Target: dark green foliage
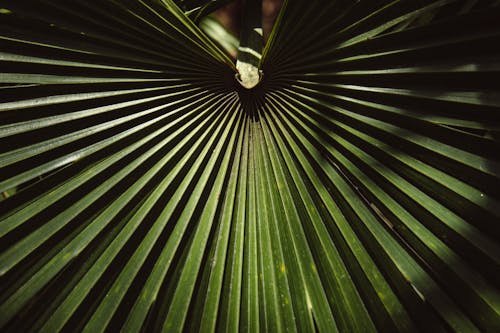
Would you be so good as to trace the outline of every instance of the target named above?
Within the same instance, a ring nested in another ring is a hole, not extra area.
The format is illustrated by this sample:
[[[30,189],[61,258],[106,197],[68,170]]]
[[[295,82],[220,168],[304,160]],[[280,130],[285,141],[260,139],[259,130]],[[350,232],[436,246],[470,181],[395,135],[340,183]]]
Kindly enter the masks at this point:
[[[498,1],[285,1],[260,63],[264,81],[247,91],[235,80],[236,64],[184,14],[200,4],[167,0],[105,0],[101,1],[13,0],[0,3],[0,193],[0,328],[11,332],[101,331],[220,331],[381,332],[500,331],[500,94],[500,33]]]

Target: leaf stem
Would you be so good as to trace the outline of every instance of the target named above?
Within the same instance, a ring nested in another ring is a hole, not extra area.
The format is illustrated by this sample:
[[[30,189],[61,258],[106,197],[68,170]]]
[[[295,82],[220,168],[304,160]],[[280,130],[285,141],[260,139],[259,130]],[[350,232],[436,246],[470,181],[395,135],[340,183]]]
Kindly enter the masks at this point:
[[[236,65],[238,72],[236,76],[237,79],[243,87],[250,89],[256,86],[261,81],[263,74],[259,69],[259,65],[261,57],[263,44],[262,15],[262,0],[245,0],[243,7],[242,25],[240,37],[240,44],[238,48],[238,53]]]

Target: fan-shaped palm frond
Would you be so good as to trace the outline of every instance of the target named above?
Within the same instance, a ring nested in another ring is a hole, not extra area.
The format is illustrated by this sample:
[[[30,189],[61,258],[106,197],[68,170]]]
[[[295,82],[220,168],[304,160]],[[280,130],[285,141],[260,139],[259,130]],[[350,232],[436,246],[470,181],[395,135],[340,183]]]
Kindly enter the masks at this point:
[[[0,233],[2,250],[0,256],[0,325],[4,330],[53,332],[60,331],[259,331],[347,332],[392,331],[500,331],[500,146],[499,85],[500,33],[498,1],[285,1],[259,64],[264,76],[255,88],[244,89],[235,78],[236,64],[170,0],[118,0],[96,1],[32,0],[2,2],[0,12],[0,169]]]

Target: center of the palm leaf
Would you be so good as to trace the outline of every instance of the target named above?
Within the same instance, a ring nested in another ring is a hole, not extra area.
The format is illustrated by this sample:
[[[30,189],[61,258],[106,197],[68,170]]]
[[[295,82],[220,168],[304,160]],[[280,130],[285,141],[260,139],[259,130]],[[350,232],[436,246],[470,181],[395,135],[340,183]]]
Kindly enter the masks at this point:
[[[236,78],[241,85],[246,89],[250,89],[256,86],[261,81],[263,74],[255,65],[241,61],[237,61],[236,66],[238,73],[236,74]]]

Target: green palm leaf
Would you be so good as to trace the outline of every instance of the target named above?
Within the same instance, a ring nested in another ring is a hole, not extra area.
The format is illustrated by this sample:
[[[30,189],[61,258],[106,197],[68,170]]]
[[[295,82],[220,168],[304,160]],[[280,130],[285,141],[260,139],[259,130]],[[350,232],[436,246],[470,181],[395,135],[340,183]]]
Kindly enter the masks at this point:
[[[232,2],[234,0],[178,0],[174,2],[179,6],[179,7],[183,9],[187,16],[191,17],[196,23],[202,18],[208,15],[214,11]]]
[[[118,0],[98,1],[35,0],[2,2],[0,12],[0,189],[2,196],[0,203],[0,327],[6,331],[251,331],[358,332],[381,331],[500,331],[500,142],[499,47],[498,1],[379,1],[285,2],[259,61],[251,60],[264,74],[256,87],[246,90],[235,77],[237,65],[189,18],[174,0]],[[242,47],[247,47],[249,26],[244,29],[238,62],[244,60]]]

